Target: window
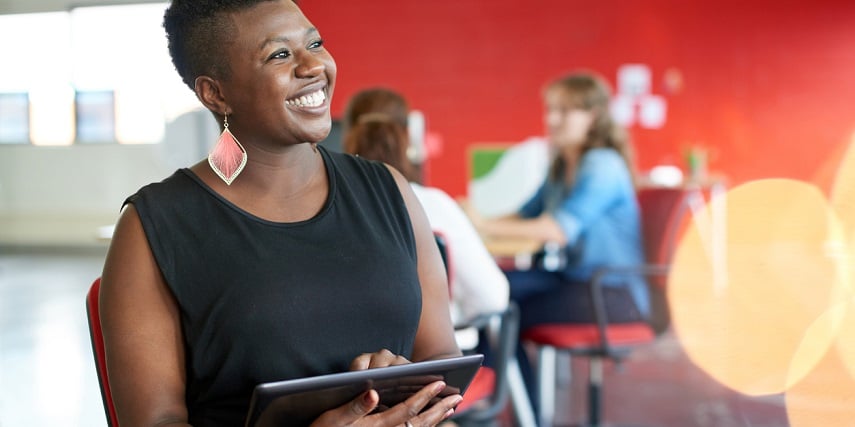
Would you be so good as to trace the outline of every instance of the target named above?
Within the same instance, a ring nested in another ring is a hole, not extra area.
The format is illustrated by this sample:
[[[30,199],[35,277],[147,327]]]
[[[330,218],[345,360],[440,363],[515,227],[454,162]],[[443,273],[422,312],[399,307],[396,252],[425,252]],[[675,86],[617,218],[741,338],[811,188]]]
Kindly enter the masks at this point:
[[[0,144],[15,143],[25,143],[29,142],[29,101],[27,93],[0,93]]]
[[[76,142],[81,143],[107,143],[115,141],[115,107],[113,91],[78,91],[75,94],[76,132]]]
[[[5,15],[0,16],[0,39],[16,42],[0,44],[0,57],[16,59],[4,62],[0,70],[0,143],[31,143],[35,145],[69,145],[75,143],[155,143],[162,140],[166,124],[182,114],[201,107],[195,95],[182,83],[169,58],[162,19],[167,3],[163,3],[73,8],[70,12]]]

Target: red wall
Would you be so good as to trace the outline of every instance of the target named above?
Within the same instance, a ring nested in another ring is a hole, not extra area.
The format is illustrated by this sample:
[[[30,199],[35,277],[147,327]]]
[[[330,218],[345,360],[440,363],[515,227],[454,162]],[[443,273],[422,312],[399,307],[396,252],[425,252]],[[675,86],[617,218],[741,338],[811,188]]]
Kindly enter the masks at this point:
[[[427,117],[429,130],[440,134],[445,142],[442,154],[431,161],[430,183],[459,196],[466,193],[466,146],[481,142],[511,142],[542,134],[540,88],[547,80],[577,68],[596,69],[614,83],[618,66],[628,63],[649,64],[653,74],[653,93],[664,96],[668,104],[667,124],[659,130],[632,129],[640,169],[664,162],[682,164],[682,152],[692,142],[711,146],[710,169],[724,173],[732,184],[763,177],[788,177],[826,184],[839,156],[855,131],[855,1],[794,2],[765,0],[746,1],[490,0],[301,0],[300,6],[321,32],[338,63],[339,75],[333,104],[334,116],[341,113],[348,97],[361,88],[382,85],[399,90]],[[679,91],[669,91],[664,84],[665,70],[679,70],[684,84]]]

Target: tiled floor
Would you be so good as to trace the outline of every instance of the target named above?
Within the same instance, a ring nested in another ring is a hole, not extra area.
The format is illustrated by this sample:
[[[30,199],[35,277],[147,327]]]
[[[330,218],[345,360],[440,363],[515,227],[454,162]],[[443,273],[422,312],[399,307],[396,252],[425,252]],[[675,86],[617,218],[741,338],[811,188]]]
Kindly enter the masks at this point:
[[[638,349],[618,369],[611,363],[604,364],[604,427],[789,427],[783,395],[752,397],[735,392],[721,385],[691,363],[672,334],[667,332],[653,344]],[[587,418],[586,383],[588,370],[587,362],[582,359],[569,360],[565,358],[558,361],[571,368],[559,374],[557,396],[555,427],[585,426]],[[500,419],[499,427],[515,427],[509,410]]]
[[[30,426],[37,427],[69,426],[94,427],[106,425],[89,339],[84,300],[89,285],[100,273],[104,257],[104,250],[69,251],[12,251],[0,248],[0,427]]]
[[[73,251],[13,251],[0,248],[0,427],[34,426],[72,426],[97,427],[106,425],[91,354],[84,305],[84,296],[92,280],[100,274],[104,254],[103,250]],[[678,427],[783,427],[788,425],[782,396],[752,398],[733,392],[718,384],[691,364],[672,335],[665,335],[654,344],[637,351],[618,373],[611,364],[606,366],[605,418],[612,423],[636,425]],[[560,391],[565,397],[559,407],[559,426],[582,421],[585,405],[582,399],[585,366],[577,359],[573,364],[574,379],[572,389]]]
[[[613,364],[605,364],[604,389],[604,420],[615,425],[677,427],[785,427],[789,425],[782,395],[751,397],[733,391],[719,384],[698,368],[694,366],[682,350],[673,334],[667,332],[654,344],[643,347],[636,351],[617,370]],[[574,360],[572,364],[574,376],[571,389],[565,392],[566,400],[558,425],[576,424],[584,421],[586,408],[584,383],[587,378],[587,364],[582,360]]]

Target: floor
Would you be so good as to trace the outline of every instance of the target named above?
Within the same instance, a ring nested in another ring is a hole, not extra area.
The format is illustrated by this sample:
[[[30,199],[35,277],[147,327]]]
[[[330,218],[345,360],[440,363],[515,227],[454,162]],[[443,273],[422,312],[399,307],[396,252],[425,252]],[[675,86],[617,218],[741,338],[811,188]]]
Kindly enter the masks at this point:
[[[641,348],[632,354],[629,359],[618,367],[610,363],[605,364],[604,383],[604,420],[611,425],[627,426],[696,427],[785,427],[789,425],[782,395],[751,397],[733,391],[718,383],[692,364],[681,348],[673,334],[666,333],[654,344]],[[587,410],[584,383],[587,379],[587,362],[580,359],[571,362],[573,381],[558,381],[565,386],[562,401],[567,403],[557,408],[556,426],[580,425],[584,423]]]
[[[92,280],[100,274],[104,256],[103,248],[80,250],[13,250],[0,248],[0,427],[23,426],[73,426],[98,427],[106,424],[92,358],[84,306],[85,294]],[[605,417],[610,423],[635,425],[677,427],[784,427],[789,426],[781,395],[752,398],[731,391],[716,383],[689,361],[672,335],[666,334],[653,345],[642,348],[617,370],[606,364]],[[583,421],[585,404],[580,386],[585,377],[582,360],[571,362],[574,381],[564,381],[565,388],[559,391],[563,397],[558,407],[558,425],[569,425]]]
[[[0,427],[31,426],[35,427],[60,426],[98,427],[106,425],[90,344],[84,302],[86,292],[93,279],[99,276],[104,258],[104,249],[93,249],[69,251],[51,250],[12,250],[0,247]]]

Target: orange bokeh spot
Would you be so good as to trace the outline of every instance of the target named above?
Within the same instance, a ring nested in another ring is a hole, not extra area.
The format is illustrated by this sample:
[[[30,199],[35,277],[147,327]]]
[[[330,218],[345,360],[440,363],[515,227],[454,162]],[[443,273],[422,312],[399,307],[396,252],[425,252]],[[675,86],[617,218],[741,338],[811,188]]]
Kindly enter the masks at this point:
[[[846,245],[837,250],[837,256],[843,267],[843,272],[846,276],[845,282],[848,286],[850,298],[855,294],[855,134],[854,132],[850,143],[839,165],[830,197],[831,204],[841,221],[844,235],[847,239]],[[855,316],[851,312],[838,338],[838,346],[842,361],[851,375],[855,376]],[[849,304],[855,304],[855,300],[849,299]]]
[[[803,378],[827,352],[840,327],[839,316],[827,316],[818,321],[827,310],[843,298],[840,263],[829,249],[845,246],[834,214],[824,196],[813,186],[797,181],[781,179],[754,181],[735,188],[722,197],[712,200],[701,216],[725,223],[718,228],[719,235],[704,235],[710,228],[690,224],[675,254],[668,290],[674,328],[689,357],[699,366],[719,382],[742,393],[753,395],[781,393]],[[723,244],[711,244],[712,239],[724,239]]]
[[[853,245],[851,238],[855,237],[855,134],[852,139],[839,165],[831,193],[830,198],[831,204],[839,216],[844,226],[846,235],[850,238],[849,244]]]
[[[855,305],[848,303],[838,304],[823,315],[828,318],[844,319],[841,323],[841,333],[838,337],[837,346],[832,347],[818,362],[810,373],[790,388],[786,395],[787,414],[792,427],[812,427],[816,426],[831,427],[851,427],[855,418],[855,375],[845,367],[851,365],[852,354],[846,354],[847,350],[840,346],[852,338],[855,331]],[[844,362],[846,358],[850,359],[849,363]]]

